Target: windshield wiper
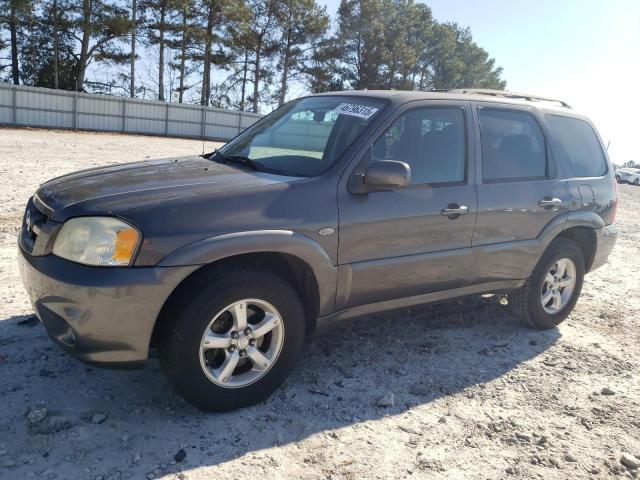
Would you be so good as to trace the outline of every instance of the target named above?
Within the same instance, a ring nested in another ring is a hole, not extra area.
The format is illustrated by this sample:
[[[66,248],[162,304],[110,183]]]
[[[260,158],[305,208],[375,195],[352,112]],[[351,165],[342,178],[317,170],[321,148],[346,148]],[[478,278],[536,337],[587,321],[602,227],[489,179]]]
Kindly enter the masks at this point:
[[[225,163],[229,163],[238,165],[246,167],[251,169],[255,171],[263,171],[264,169],[262,165],[246,156],[238,155],[232,155],[226,156],[221,153],[217,150],[211,158],[216,159]]]

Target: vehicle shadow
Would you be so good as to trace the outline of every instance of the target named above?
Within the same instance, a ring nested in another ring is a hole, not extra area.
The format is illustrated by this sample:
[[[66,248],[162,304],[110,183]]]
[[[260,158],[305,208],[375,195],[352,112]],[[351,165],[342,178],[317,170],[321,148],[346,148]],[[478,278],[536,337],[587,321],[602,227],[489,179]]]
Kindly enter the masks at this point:
[[[340,326],[330,333],[308,340],[303,357],[284,387],[260,405],[229,413],[211,414],[196,410],[173,393],[162,374],[156,359],[152,359],[143,371],[111,371],[91,368],[68,357],[50,342],[41,326],[24,315],[0,320],[0,431],[5,432],[0,445],[15,461],[13,476],[52,469],[66,478],[109,475],[124,471],[132,478],[180,472],[220,464],[247,453],[296,442],[311,436],[328,434],[337,429],[407,412],[461,391],[480,397],[487,382],[499,381],[520,364],[544,353],[561,336],[557,329],[542,332],[526,329],[511,318],[493,301],[470,299],[363,318]],[[49,419],[65,418],[64,428],[41,431],[30,426],[25,414],[36,405],[46,406]],[[378,406],[380,399],[393,393],[393,406]],[[182,463],[171,462],[181,448],[188,454]],[[105,422],[96,422],[95,413],[106,414]]]

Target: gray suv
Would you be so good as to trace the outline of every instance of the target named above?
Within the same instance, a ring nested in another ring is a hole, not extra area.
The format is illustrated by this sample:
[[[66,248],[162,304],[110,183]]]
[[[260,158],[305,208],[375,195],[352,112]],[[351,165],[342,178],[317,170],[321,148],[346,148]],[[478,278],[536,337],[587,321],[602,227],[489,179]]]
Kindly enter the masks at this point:
[[[143,366],[151,347],[157,347],[161,365],[177,391],[195,406],[212,411],[228,410],[262,401],[284,382],[303,350],[305,337],[351,317],[465,296],[489,293],[505,294],[514,315],[533,328],[552,329],[570,314],[580,295],[584,274],[604,264],[616,240],[617,183],[605,150],[592,123],[562,102],[526,95],[482,90],[439,92],[363,91],[312,95],[285,104],[212,154],[110,166],[66,175],[43,184],[28,203],[19,240],[21,274],[36,313],[53,341],[77,358],[95,365],[123,368]]]

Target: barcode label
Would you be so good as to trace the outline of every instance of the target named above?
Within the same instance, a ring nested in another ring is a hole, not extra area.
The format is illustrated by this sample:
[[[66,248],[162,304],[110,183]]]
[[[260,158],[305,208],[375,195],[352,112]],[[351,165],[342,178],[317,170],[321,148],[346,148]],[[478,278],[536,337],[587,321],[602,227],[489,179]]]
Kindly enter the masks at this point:
[[[378,111],[378,108],[369,106],[346,103],[342,103],[335,110],[337,114],[341,114],[359,117],[359,118],[368,119]]]

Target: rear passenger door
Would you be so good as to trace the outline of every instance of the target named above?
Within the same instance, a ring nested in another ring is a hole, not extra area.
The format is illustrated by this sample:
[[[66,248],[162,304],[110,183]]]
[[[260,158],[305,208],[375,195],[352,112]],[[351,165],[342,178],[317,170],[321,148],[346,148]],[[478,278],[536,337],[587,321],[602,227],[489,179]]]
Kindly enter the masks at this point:
[[[561,172],[553,158],[547,137],[543,130],[544,121],[535,110],[527,107],[478,102],[474,106],[478,129],[481,157],[477,170],[478,184],[478,213],[472,241],[477,267],[478,282],[524,278],[533,254],[526,241],[536,240],[546,226],[556,218],[568,211],[571,206],[571,195]]]

